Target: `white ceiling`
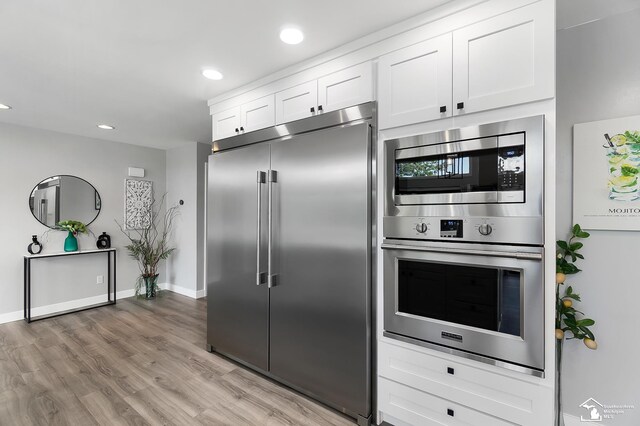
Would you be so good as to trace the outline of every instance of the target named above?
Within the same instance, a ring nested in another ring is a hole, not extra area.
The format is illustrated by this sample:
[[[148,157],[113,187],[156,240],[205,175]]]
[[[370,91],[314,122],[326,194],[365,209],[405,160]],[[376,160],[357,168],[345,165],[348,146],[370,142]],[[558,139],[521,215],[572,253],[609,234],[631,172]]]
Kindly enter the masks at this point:
[[[55,0],[0,0],[0,102],[13,106],[11,111],[0,111],[0,122],[9,123],[158,148],[168,148],[195,141],[208,142],[211,138],[210,120],[206,101],[219,94],[442,4],[448,0],[183,0],[179,1],[135,0]],[[296,24],[304,30],[306,40],[298,46],[284,45],[277,36],[284,24]],[[226,76],[223,81],[212,81],[202,78],[201,69],[214,66]],[[96,129],[98,122],[116,125],[115,132]]]

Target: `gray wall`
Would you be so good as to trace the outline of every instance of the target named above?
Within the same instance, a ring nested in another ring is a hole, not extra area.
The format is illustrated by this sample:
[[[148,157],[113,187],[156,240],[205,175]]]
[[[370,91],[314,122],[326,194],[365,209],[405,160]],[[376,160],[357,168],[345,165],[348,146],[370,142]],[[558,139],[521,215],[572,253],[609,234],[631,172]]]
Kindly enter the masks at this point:
[[[176,290],[180,292],[185,289],[194,297],[196,292],[203,289],[203,240],[204,234],[203,217],[203,207],[204,187],[202,183],[204,178],[204,164],[207,155],[210,151],[210,145],[196,142],[166,151],[167,183],[167,199],[169,206],[183,200],[185,204],[180,207],[180,214],[176,221],[172,238],[178,250],[167,263],[167,282],[181,288]]]
[[[572,126],[577,123],[636,115],[640,115],[640,49],[639,44],[640,4],[635,0],[635,10],[629,11],[629,1],[593,2],[559,0],[559,12],[579,11],[584,20],[576,22],[576,16],[559,16],[559,22],[573,26],[557,31],[557,220],[558,238],[565,238],[572,221]],[[597,351],[588,351],[581,342],[569,341],[564,359],[564,400],[565,412],[578,416],[586,413],[577,406],[591,396],[603,404],[633,404],[636,408],[611,420],[605,420],[604,424],[634,426],[640,425],[640,343],[637,323],[640,288],[638,284],[638,264],[640,260],[640,233],[619,231],[594,231],[585,243],[584,254],[586,258],[579,266],[584,271],[568,280],[584,298],[580,308],[597,322],[594,330],[600,346]],[[588,3],[599,4],[590,10],[584,10]],[[611,14],[623,10],[625,13]],[[600,18],[594,22],[585,22]]]
[[[0,175],[2,202],[0,212],[0,220],[3,224],[0,252],[0,287],[2,294],[0,298],[0,315],[23,310],[22,259],[33,234],[38,234],[44,245],[44,252],[62,252],[66,232],[52,231],[43,236],[47,228],[37,222],[29,211],[28,198],[33,187],[42,179],[57,174],[67,174],[79,176],[92,183],[102,198],[102,211],[90,228],[98,236],[103,230],[112,236],[112,246],[119,248],[117,277],[119,290],[131,289],[139,272],[135,263],[127,257],[122,247],[126,242],[113,220],[123,221],[124,182],[129,166],[144,167],[148,173],[146,179],[153,181],[155,194],[165,193],[165,152],[161,150],[5,124],[0,124]],[[105,260],[98,258],[88,259],[58,259],[39,264],[34,272],[34,301],[38,306],[97,295],[104,290],[104,285],[96,285],[96,275],[105,274]],[[91,236],[81,236],[78,241],[81,249],[95,248],[95,238]],[[161,273],[160,282],[165,281]]]

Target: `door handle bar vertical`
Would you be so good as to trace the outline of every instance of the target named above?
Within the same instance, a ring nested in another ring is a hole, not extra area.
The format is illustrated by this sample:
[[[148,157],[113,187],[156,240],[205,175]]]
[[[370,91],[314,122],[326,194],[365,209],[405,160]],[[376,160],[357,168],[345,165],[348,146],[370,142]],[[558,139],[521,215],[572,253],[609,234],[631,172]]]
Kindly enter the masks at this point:
[[[268,288],[271,288],[277,284],[277,275],[273,273],[273,201],[273,184],[277,183],[278,173],[274,170],[269,170],[268,175],[268,180],[269,184],[268,191],[268,229],[267,236],[268,240],[267,257],[267,278]]]
[[[259,285],[263,284],[266,280],[266,273],[261,270],[261,245],[262,223],[262,218],[261,214],[262,210],[262,189],[261,185],[266,184],[266,172],[261,171],[257,171],[257,242],[257,257],[256,261],[257,269],[256,284]]]

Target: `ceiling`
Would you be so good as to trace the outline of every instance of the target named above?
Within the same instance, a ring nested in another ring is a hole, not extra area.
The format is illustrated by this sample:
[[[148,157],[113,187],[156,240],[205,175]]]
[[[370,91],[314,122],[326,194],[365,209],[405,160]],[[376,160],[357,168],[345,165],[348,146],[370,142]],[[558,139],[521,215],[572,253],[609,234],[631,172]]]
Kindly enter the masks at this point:
[[[183,0],[179,1],[127,0],[98,1],[94,0],[1,0],[0,6],[0,103],[11,105],[14,109],[0,112],[0,122],[8,123],[164,149],[195,141],[208,142],[212,138],[207,100],[217,95],[447,2],[447,0],[330,0],[312,1],[290,0]],[[284,24],[295,24],[305,31],[305,40],[299,46],[284,45],[277,36]],[[222,81],[207,81],[200,73],[206,67],[216,68],[226,76]],[[97,123],[113,124],[117,130],[108,131],[97,129]]]

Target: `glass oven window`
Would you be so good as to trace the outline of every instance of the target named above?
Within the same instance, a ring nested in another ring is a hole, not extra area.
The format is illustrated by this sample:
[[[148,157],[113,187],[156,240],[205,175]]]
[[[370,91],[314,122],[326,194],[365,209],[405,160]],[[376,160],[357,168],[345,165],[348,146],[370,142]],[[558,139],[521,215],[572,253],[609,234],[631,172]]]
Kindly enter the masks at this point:
[[[521,335],[521,301],[522,271],[512,270],[497,268],[488,268],[405,260],[398,260],[398,312],[470,326],[517,336]]]
[[[472,151],[456,154],[442,154],[430,156],[395,160],[395,183],[396,195],[420,194],[458,193],[473,192],[498,191],[498,148]]]

